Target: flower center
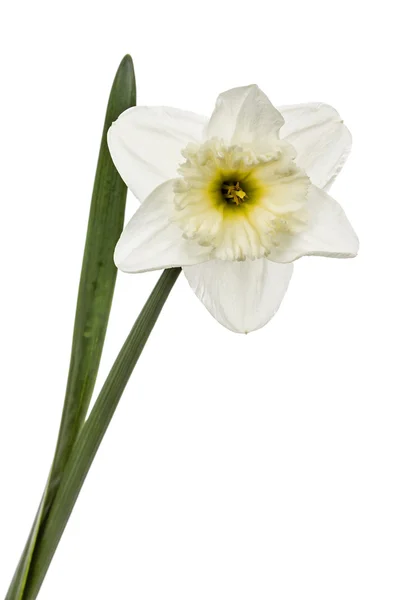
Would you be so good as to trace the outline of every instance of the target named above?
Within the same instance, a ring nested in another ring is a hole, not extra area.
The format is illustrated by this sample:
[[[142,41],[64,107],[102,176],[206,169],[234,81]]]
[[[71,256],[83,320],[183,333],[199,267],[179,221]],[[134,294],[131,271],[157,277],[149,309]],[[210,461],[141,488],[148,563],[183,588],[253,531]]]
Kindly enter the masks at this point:
[[[185,161],[178,170],[179,177],[175,181],[172,220],[181,228],[183,236],[211,249],[211,258],[234,261],[267,257],[276,246],[287,241],[288,237],[305,227],[307,219],[306,205],[309,180],[307,176],[293,161],[294,151],[289,144],[275,139],[262,155],[257,153],[247,146],[228,145],[218,138],[213,138],[202,144],[191,143],[182,151]]]
[[[225,201],[231,204],[234,204],[238,206],[244,202],[247,197],[246,192],[242,188],[240,182],[232,183],[234,182],[223,182],[221,189],[221,193]]]

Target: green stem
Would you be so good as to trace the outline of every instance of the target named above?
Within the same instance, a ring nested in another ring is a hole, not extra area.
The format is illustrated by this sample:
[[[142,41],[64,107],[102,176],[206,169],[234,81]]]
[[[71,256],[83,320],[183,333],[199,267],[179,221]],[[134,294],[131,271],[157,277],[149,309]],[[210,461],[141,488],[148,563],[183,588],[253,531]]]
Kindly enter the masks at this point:
[[[36,552],[27,583],[25,596],[26,600],[33,600],[37,597],[42,583],[91,465],[126,385],[165,302],[181,270],[180,268],[173,268],[164,271],[129,334],[107,378],[96,402],[79,435],[65,468],[58,491],[44,525],[41,543]]]
[[[63,411],[54,458],[45,490],[30,533],[5,600],[23,600],[31,563],[35,561],[35,551],[41,540],[43,526],[59,486],[61,477],[72,448],[85,419],[94,388],[101,356],[111,307],[117,271],[113,261],[113,251],[123,227],[127,189],[114,166],[107,147],[107,132],[112,123],[122,112],[136,103],[135,77],[131,56],[125,56],[117,71],[110,94],[103,130],[93,190],[77,303],[68,379]]]

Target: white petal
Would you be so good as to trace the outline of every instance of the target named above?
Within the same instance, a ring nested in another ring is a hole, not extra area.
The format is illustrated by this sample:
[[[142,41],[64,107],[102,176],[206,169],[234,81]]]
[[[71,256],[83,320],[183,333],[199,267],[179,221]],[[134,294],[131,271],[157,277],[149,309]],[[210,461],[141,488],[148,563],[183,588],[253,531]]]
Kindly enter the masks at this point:
[[[178,266],[196,264],[208,259],[209,250],[192,241],[185,240],[182,235],[182,231],[176,224],[169,222],[172,209],[173,191],[173,179],[158,186],[143,203],[126,226],[116,246],[114,257],[115,263],[120,270],[128,272],[139,272]]]
[[[198,265],[184,268],[184,272],[193,290],[209,311],[222,325],[235,332],[242,333],[247,333],[262,327],[271,319],[278,309],[289,284],[293,268],[292,264],[281,265],[264,259],[252,260],[238,262],[215,260]]]
[[[284,263],[293,261],[304,255],[315,255],[339,258],[350,258],[357,255],[359,244],[358,239],[343,210],[338,203],[325,192],[314,186],[310,186],[307,198],[308,223],[306,229],[296,234],[287,235],[278,246],[269,256],[270,260]]]
[[[281,138],[287,140],[297,151],[296,163],[305,170],[313,183],[318,187],[328,189],[343,166],[350,152],[351,146],[351,135],[335,109],[328,105],[319,103],[283,107],[279,109],[285,119],[285,123],[281,130]]]
[[[190,142],[198,142],[202,140],[204,129],[207,119],[193,113],[165,107],[134,107],[121,114],[108,131],[108,143],[110,152],[115,165],[123,180],[139,200],[143,201],[155,187],[167,180],[176,177],[176,173],[179,163],[183,161],[181,151]]]
[[[208,125],[206,134],[208,138],[217,137],[222,138],[226,143],[237,144],[251,144],[255,151],[262,151],[271,136],[276,138],[278,132],[284,121],[282,116],[265,95],[255,84],[246,87],[234,88],[219,95],[215,108]]]

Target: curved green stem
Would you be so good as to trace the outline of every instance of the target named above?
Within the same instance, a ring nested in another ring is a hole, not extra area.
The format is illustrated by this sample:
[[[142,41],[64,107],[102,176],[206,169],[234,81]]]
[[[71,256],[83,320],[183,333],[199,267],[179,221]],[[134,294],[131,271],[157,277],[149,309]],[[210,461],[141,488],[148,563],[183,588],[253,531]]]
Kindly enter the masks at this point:
[[[79,435],[65,468],[57,494],[51,507],[49,515],[44,525],[41,542],[37,549],[27,583],[25,596],[26,600],[34,600],[39,592],[42,583],[91,465],[128,381],[165,302],[181,270],[179,267],[164,271],[129,334],[107,378],[96,402]]]

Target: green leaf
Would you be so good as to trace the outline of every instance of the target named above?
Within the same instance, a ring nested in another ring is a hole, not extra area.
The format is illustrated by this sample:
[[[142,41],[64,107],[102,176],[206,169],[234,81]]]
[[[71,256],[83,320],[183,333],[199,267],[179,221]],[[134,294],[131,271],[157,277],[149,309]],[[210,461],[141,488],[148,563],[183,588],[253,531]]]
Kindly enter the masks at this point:
[[[104,342],[113,295],[117,271],[113,261],[114,249],[123,227],[127,189],[114,166],[107,147],[107,130],[122,112],[136,103],[135,76],[131,57],[127,55],[122,61],[115,76],[108,103],[102,136],[93,191],[78,295],[68,379],[63,411],[54,459],[44,494],[28,539],[7,595],[6,600],[22,600],[31,562],[34,558],[35,548],[41,541],[41,530],[58,489],[63,471],[78,434],[85,420],[95,384]]]
[[[173,268],[164,271],[135,323],[122,348],[109,374],[94,406],[78,437],[65,468],[58,491],[50,510],[49,517],[44,525],[41,537],[41,542],[37,549],[26,587],[25,600],[34,600],[37,596],[46,573],[90,467],[114,413],[126,385],[164,304],[181,270],[180,268]]]
[[[84,422],[92,395],[100,362],[111,307],[117,272],[113,259],[114,249],[123,228],[127,189],[115,168],[108,150],[107,141],[107,130],[122,112],[136,103],[135,77],[131,56],[125,56],[117,71],[111,91],[105,119],[94,185],[78,295],[70,365],[63,413],[49,487],[49,496],[53,494],[58,486],[60,477],[80,428]]]

